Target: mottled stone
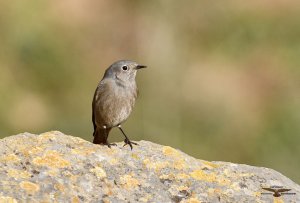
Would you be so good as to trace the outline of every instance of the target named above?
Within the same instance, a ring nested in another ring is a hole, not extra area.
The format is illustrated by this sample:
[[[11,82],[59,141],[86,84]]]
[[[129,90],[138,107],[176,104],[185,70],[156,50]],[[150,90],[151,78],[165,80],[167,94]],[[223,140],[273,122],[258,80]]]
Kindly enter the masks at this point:
[[[145,141],[140,141],[131,152],[130,147],[122,147],[124,143],[118,143],[118,146],[110,148],[93,144],[80,138],[65,135],[60,132],[55,131],[37,135],[25,133],[5,138],[0,141],[0,202],[123,202],[182,202],[189,203],[212,202],[300,202],[300,186],[281,174],[271,169],[223,162],[212,162],[196,159],[185,154],[180,151],[168,146],[163,146]],[[285,194],[275,198],[261,187],[273,187],[291,188],[290,194]]]

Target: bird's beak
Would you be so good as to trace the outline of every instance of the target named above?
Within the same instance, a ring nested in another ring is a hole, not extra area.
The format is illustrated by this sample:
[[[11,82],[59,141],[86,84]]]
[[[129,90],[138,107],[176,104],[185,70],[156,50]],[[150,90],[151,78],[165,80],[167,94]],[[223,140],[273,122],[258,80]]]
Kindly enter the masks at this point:
[[[137,64],[136,69],[146,68],[148,66],[144,65],[138,65]]]

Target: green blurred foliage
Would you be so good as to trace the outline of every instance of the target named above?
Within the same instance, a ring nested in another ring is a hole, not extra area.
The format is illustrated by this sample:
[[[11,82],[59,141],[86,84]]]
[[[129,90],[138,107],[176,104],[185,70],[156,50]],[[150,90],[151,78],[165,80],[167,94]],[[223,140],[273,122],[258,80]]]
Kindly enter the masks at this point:
[[[134,140],[144,139],[178,148],[187,153],[202,159],[230,161],[274,168],[300,183],[300,125],[300,3],[292,0],[218,1],[156,1],[72,1],[55,1],[0,2],[0,96],[0,132],[2,137],[26,131],[36,133],[55,130],[81,137],[88,140],[92,140],[91,102],[95,88],[105,69],[114,61],[120,59],[131,59],[150,66],[138,74],[138,81],[140,96],[133,113],[127,122],[123,125],[128,135]],[[122,135],[116,130],[112,130],[110,141],[123,141]]]

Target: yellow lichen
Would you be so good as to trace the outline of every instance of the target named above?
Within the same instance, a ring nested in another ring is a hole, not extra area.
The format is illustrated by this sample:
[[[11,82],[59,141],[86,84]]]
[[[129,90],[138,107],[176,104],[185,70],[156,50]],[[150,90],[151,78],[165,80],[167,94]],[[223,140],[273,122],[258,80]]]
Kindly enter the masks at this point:
[[[14,154],[8,154],[10,155],[2,156],[0,159],[0,161],[3,162],[12,162],[13,163],[18,162],[21,160]]]
[[[29,147],[24,147],[23,149],[19,149],[22,154],[26,157],[29,157],[31,155],[36,154],[44,150],[43,149],[41,146],[43,145],[41,145],[37,147],[33,147],[29,149],[27,148]]]
[[[253,192],[253,196],[260,197],[261,197],[261,192],[256,191],[258,192]]]
[[[242,177],[247,177],[254,176],[254,174],[252,173],[239,173],[241,174],[237,174],[237,176]]]
[[[80,203],[80,201],[78,197],[76,196],[72,198],[72,203]]]
[[[33,163],[37,165],[47,166],[51,168],[62,168],[66,167],[70,165],[70,162],[62,158],[60,154],[58,152],[54,151],[47,151],[45,155],[42,157],[38,157],[33,160]]]
[[[176,189],[179,191],[187,191],[189,188],[186,186],[181,185],[182,186],[180,186]]]
[[[174,174],[164,174],[160,176],[159,175],[159,179],[164,180],[174,180],[175,178]]]
[[[11,197],[7,196],[0,196],[0,203],[17,203],[17,200]]]
[[[7,175],[17,179],[19,178],[23,178],[26,179],[30,177],[31,176],[27,171],[23,171],[14,169],[10,169],[6,172],[9,174]]]
[[[164,146],[162,150],[163,150],[164,155],[169,156],[177,156],[181,153],[177,152],[179,151],[173,148],[168,146]]]
[[[144,159],[143,162],[143,163],[146,167],[151,161],[148,159]]]
[[[201,201],[196,198],[190,198],[181,202],[185,203],[201,203]]]
[[[191,173],[190,174],[193,178],[197,180],[201,180],[209,182],[215,182],[216,180],[216,174],[212,173],[206,173],[202,170],[196,170]]]
[[[180,173],[176,175],[176,178],[179,179],[188,179],[190,176],[184,173]]]
[[[48,132],[40,134],[38,138],[41,140],[46,140],[50,139],[55,140],[56,138],[55,132],[57,131],[50,131],[52,132]]]
[[[39,191],[40,188],[39,185],[36,184],[28,181],[23,181],[19,184],[20,186],[20,187],[26,191],[28,193],[32,194],[38,191]]]
[[[98,179],[102,179],[106,177],[106,172],[100,167],[96,167],[90,170],[90,171],[95,174]]]
[[[121,186],[122,184],[124,188],[127,189],[131,189],[136,187],[141,184],[139,183],[140,182],[136,179],[131,176],[133,175],[125,175],[121,177],[120,176],[120,180]]]
[[[59,171],[57,168],[52,168],[53,169],[46,171],[49,173],[47,174],[54,177],[58,175]]]
[[[138,155],[139,154],[133,153],[131,155],[132,158],[137,159],[139,158]]]
[[[34,147],[29,150],[28,151],[29,154],[35,154],[40,152],[44,149],[40,147]]]
[[[217,183],[218,181],[219,185],[225,186],[223,185],[231,185],[231,181],[228,179],[224,177],[220,176],[218,176],[217,179]],[[233,189],[237,190],[241,189],[238,187],[234,187],[235,186],[233,185],[231,186],[235,188]]]
[[[53,185],[55,186],[53,187],[57,190],[58,190],[62,192],[64,192],[65,187],[64,186],[63,184],[57,183]]]
[[[119,161],[117,159],[113,158],[114,159],[110,159],[109,162],[111,165],[115,165],[119,163]]]
[[[181,170],[185,168],[186,168],[186,164],[184,160],[185,159],[180,159],[174,162],[174,168],[179,169],[177,170]]]
[[[283,199],[280,197],[274,197],[273,202],[274,203],[284,203]]]
[[[149,202],[149,201],[152,197],[152,195],[148,194],[147,194],[143,197],[139,198],[139,202]]]
[[[153,169],[157,172],[161,169],[166,167],[169,166],[169,162],[153,162],[148,159],[145,159],[143,162],[146,167],[152,169]]]
[[[72,148],[71,153],[76,154],[82,155],[85,156],[89,155],[95,152],[96,149],[91,148],[87,148],[79,147],[80,148],[73,149]]]
[[[215,168],[219,167],[219,165],[211,162],[202,160],[201,162],[206,166],[203,167],[207,167],[209,169]]]

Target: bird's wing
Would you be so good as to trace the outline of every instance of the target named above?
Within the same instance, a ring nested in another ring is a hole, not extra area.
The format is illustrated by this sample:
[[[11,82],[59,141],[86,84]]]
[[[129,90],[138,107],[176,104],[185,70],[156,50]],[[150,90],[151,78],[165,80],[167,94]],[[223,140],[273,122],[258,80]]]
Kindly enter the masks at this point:
[[[262,188],[262,189],[272,192],[274,192],[277,191],[271,188]]]
[[[92,104],[92,122],[93,120],[94,131],[96,130],[97,126],[95,120],[96,120],[95,116],[96,106],[96,102],[99,97],[101,97],[105,96],[105,92],[108,92],[104,90],[106,90],[110,87],[109,86],[107,82],[102,80],[98,85],[95,91]]]
[[[290,191],[292,189],[287,189],[281,188],[283,189],[278,189],[278,193],[279,191],[280,193]]]
[[[94,94],[92,105],[92,119],[94,130],[94,134],[95,132],[97,127],[95,121],[95,115],[94,111],[95,107],[95,96],[97,92],[98,87],[97,87]]]

